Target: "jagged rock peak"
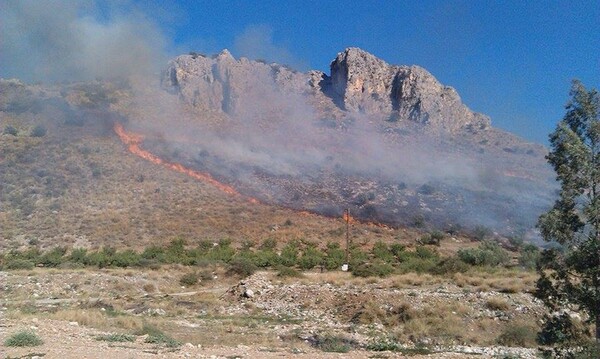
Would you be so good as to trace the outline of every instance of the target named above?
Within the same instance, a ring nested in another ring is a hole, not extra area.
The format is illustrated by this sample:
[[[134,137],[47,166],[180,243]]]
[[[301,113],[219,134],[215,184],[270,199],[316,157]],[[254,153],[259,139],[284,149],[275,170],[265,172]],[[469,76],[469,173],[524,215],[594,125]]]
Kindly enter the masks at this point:
[[[460,98],[453,88],[440,84],[435,77],[422,67],[416,66],[397,66],[391,65],[362,49],[351,47],[339,53],[331,64],[331,85],[333,96],[338,96],[338,102],[346,111],[359,112],[371,114],[381,113],[390,115],[390,120],[411,120],[451,131],[466,127],[486,128],[491,124],[488,117],[471,111],[462,103]]]
[[[394,121],[412,121],[425,124],[430,128],[453,132],[465,128],[484,129],[490,126],[490,118],[472,111],[464,105],[454,89],[443,85],[425,69],[418,66],[403,66],[391,65],[360,48],[350,47],[337,54],[330,67],[330,76],[318,71],[300,73],[282,65],[253,61],[243,58],[236,60],[227,49],[212,57],[197,54],[183,55],[172,60],[162,77],[163,87],[179,95],[186,102],[196,108],[223,111],[230,115],[243,114],[248,104],[267,97],[264,92],[286,95],[307,96],[324,106],[321,110],[327,110],[327,97],[333,100],[330,111],[358,112],[382,117]],[[272,98],[266,108],[276,107]]]

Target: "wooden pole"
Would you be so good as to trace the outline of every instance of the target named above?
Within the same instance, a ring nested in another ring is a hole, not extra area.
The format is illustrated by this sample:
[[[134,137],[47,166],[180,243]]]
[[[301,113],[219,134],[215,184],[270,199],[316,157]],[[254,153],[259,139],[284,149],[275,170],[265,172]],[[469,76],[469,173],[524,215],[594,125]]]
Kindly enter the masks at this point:
[[[346,225],[346,251],[345,256],[346,254],[346,258],[345,260],[346,264],[349,264],[349,226],[350,216],[349,209],[348,207],[345,211],[346,217],[345,215]]]

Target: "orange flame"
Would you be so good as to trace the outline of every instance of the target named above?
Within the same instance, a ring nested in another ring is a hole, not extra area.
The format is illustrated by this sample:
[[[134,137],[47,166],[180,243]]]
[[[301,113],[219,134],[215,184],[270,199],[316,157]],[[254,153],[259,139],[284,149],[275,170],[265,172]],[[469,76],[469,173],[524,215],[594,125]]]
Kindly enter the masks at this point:
[[[350,223],[352,223],[356,220],[351,216],[349,215],[348,211],[344,211],[343,215],[342,217],[344,221]]]
[[[141,148],[140,145],[143,139],[142,135],[126,131],[121,123],[115,122],[114,127],[115,132],[123,143],[127,145],[130,152],[144,159],[156,164],[165,166],[170,169],[187,175],[198,180],[208,183],[228,194],[242,196],[232,187],[222,183],[213,178],[210,174],[204,173],[187,168],[181,164],[168,162],[157,156]],[[258,200],[251,198],[246,198],[252,203],[258,203]]]
[[[156,164],[187,175],[198,180],[208,183],[230,195],[242,196],[239,192],[232,187],[222,183],[213,178],[210,174],[197,171],[187,168],[181,164],[168,162],[144,149],[140,147],[144,137],[136,133],[126,131],[121,123],[115,122],[113,127],[114,131],[120,139],[128,148],[130,152],[144,159]],[[342,219],[348,223],[354,223],[356,220],[345,210]],[[381,223],[371,222],[362,222],[370,225],[389,229],[391,228]],[[248,201],[255,204],[261,203],[257,199],[250,197],[243,197]],[[308,216],[313,214],[308,211],[299,211],[298,213],[303,216]]]

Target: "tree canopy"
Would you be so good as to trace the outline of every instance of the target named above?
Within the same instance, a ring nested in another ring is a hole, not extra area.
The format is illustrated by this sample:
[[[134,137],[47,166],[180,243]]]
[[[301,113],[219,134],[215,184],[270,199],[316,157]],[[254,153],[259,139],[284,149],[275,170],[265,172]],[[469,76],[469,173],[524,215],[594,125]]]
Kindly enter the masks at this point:
[[[570,93],[570,100],[566,106],[566,113],[550,137],[551,152],[546,156],[548,161],[555,170],[560,187],[559,195],[553,207],[539,218],[538,226],[544,239],[549,242],[558,242],[560,246],[545,250],[538,265],[540,277],[538,282],[536,295],[553,311],[562,311],[563,318],[569,320],[569,315],[563,315],[567,311],[578,311],[584,314],[585,318],[596,326],[595,340],[600,341],[600,120],[599,116],[600,96],[595,89],[587,90],[581,82],[574,79]],[[556,337],[556,342],[572,340],[567,333],[571,330],[565,330],[563,334]]]

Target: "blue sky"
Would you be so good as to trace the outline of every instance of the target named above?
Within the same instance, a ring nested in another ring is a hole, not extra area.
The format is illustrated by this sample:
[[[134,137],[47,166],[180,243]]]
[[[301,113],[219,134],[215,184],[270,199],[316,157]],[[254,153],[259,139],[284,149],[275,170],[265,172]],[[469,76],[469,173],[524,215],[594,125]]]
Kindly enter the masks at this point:
[[[143,59],[153,66],[165,66],[168,57],[192,51],[213,54],[227,47],[234,55],[285,63],[300,70],[317,69],[328,73],[331,60],[347,47],[357,46],[392,64],[419,65],[427,69],[444,84],[455,87],[465,103],[474,110],[489,115],[494,126],[513,132],[529,140],[547,144],[547,137],[563,115],[571,80],[578,77],[588,88],[600,88],[600,0],[559,1],[475,1],[327,1],[266,0],[260,1],[242,1],[84,0],[80,1],[60,0],[0,0],[0,77],[17,77],[27,81],[80,80],[130,72],[144,66]]]
[[[315,69],[327,72],[331,60],[346,47],[357,46],[393,64],[415,64],[425,67],[444,84],[455,87],[467,105],[473,109],[491,116],[494,125],[518,134],[532,141],[547,143],[547,137],[563,114],[571,79],[578,78],[589,88],[600,88],[600,1],[591,1],[278,1],[184,1],[171,4],[164,13],[176,52],[195,51],[212,53],[228,47],[237,57],[241,55],[288,63],[302,70]]]

